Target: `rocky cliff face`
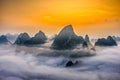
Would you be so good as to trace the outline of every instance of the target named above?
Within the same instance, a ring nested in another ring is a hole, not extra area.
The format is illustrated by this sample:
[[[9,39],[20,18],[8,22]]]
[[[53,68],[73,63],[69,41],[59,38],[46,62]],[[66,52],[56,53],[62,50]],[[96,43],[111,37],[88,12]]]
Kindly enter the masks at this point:
[[[85,41],[88,43],[90,43],[89,36],[87,35],[85,35]]]
[[[77,36],[74,32],[72,26],[73,25],[67,25],[69,26],[64,27],[60,32],[55,38],[52,45],[52,48],[57,49],[71,49],[72,48],[78,44],[82,43],[84,40],[81,36]]]
[[[15,44],[22,45],[23,45],[27,42],[25,41],[28,41],[30,40],[30,36],[26,33],[21,33],[18,37],[15,42]]]
[[[31,38],[31,42],[33,42],[33,44],[39,44],[46,43],[44,42],[48,39],[47,38],[43,32],[41,31],[40,31],[36,34],[35,35],[35,36]]]
[[[40,31],[36,34],[35,35],[35,36],[31,38],[27,33],[21,33],[18,37],[15,42],[15,44],[20,45],[30,45],[39,44],[46,43],[44,42],[48,39],[47,38],[43,32],[41,31]]]
[[[1,35],[3,36],[0,36],[0,44],[4,44],[9,43],[9,42],[6,36],[5,35]]]
[[[97,46],[117,46],[117,44],[115,40],[110,36],[108,36],[106,40],[105,38],[98,39],[96,43],[94,44]]]

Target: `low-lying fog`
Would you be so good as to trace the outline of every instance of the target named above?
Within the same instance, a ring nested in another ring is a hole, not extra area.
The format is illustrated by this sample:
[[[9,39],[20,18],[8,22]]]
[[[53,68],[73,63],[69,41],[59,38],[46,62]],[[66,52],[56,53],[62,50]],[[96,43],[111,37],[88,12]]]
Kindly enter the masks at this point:
[[[84,54],[83,54],[81,50],[78,48],[77,48],[73,50],[60,51],[49,49],[51,48],[44,46],[49,44],[45,44],[40,47],[27,47],[23,46],[5,45],[0,45],[0,80],[120,80],[120,46],[114,47],[98,48],[97,46],[96,50],[96,54],[92,56],[82,57],[80,57],[88,52],[86,50]],[[77,65],[70,67],[65,67],[65,64],[68,60],[79,61]]]

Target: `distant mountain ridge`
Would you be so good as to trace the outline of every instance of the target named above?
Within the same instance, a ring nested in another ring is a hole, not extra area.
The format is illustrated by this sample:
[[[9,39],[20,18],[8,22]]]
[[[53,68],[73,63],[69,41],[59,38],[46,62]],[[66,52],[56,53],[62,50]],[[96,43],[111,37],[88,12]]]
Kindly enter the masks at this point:
[[[53,49],[63,50],[68,49],[73,49],[78,46],[81,48],[81,47],[84,48],[94,49],[94,48],[94,46],[111,46],[117,46],[116,40],[117,41],[119,41],[120,39],[119,37],[111,36],[106,37],[108,38],[103,38],[95,39],[94,43],[95,41],[95,43],[93,47],[92,43],[91,45],[90,37],[87,35],[86,34],[84,38],[81,36],[76,35],[73,29],[72,25],[68,25],[66,26],[59,32],[60,33],[53,36],[51,37],[53,38],[48,39],[44,32],[40,31],[37,33],[32,37],[30,37],[28,33],[24,32],[26,33],[22,33],[18,35],[17,36],[16,34],[17,38],[14,43],[14,44],[19,45],[34,45],[43,44],[49,41],[51,41],[52,42],[51,47]],[[7,39],[15,39],[15,36],[13,36],[9,34],[8,35],[4,35],[0,36],[0,44],[3,43],[11,42]]]
[[[9,44],[10,43],[6,36],[5,35],[1,35],[0,38],[0,44]]]
[[[117,44],[115,40],[110,36],[109,36],[105,39],[106,38],[101,38],[96,41],[95,46],[117,46]]]
[[[21,33],[16,40],[14,44],[21,45],[28,45],[41,44],[45,43],[45,42],[47,39],[46,35],[41,31],[37,32],[39,33],[36,33],[34,37],[30,37],[27,33]]]

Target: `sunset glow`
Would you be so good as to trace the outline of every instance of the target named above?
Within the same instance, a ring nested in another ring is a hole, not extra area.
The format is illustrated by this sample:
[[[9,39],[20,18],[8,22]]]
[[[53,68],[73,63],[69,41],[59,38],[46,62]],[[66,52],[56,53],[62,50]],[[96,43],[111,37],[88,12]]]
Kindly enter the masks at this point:
[[[120,31],[120,10],[119,5],[120,1],[118,0],[0,0],[0,32],[3,33],[10,33],[8,32],[16,33],[27,32],[32,35],[36,33],[36,32],[40,30],[44,31],[47,35],[53,35],[59,32],[65,25],[72,24],[77,34],[82,35],[88,34],[90,35],[97,36],[116,35],[120,34],[119,29]],[[102,33],[106,31],[106,33]]]

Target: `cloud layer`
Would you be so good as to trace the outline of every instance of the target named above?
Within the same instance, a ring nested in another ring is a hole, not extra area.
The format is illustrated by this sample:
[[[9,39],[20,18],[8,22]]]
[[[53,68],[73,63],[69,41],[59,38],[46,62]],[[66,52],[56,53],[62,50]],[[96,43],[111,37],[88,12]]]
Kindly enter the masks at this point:
[[[44,47],[39,48],[35,47],[25,47],[23,46],[19,47],[7,45],[1,45],[0,48],[0,80],[57,80],[81,80],[118,80],[120,79],[119,75],[120,75],[120,52],[119,53],[120,48],[119,46],[117,47],[99,48],[97,48],[97,54],[93,56],[89,57],[71,57],[64,55],[55,56],[53,55],[48,55],[51,54],[55,51]],[[73,60],[73,61],[77,60],[79,61],[78,65],[69,68],[65,68],[65,63],[69,60]],[[77,54],[80,52],[76,49],[72,51],[61,51],[62,54],[70,53],[71,54]],[[47,55],[45,55],[41,54],[43,53]]]

